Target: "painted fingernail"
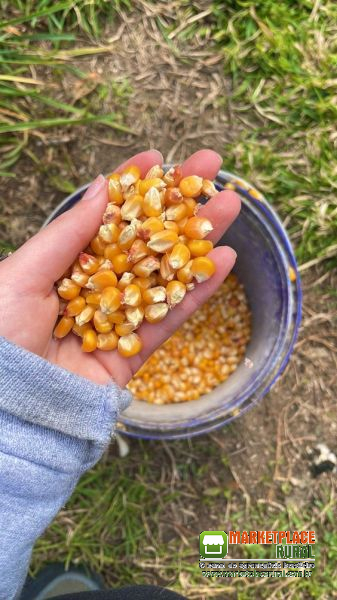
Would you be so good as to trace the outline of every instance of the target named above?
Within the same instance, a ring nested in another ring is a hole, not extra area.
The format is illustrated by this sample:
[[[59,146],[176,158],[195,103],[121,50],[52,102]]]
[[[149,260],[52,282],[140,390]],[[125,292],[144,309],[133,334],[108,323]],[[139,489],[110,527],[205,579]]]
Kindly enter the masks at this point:
[[[83,200],[90,200],[94,198],[97,194],[104,186],[106,181],[105,177],[101,174],[90,184],[90,185],[83,197]]]

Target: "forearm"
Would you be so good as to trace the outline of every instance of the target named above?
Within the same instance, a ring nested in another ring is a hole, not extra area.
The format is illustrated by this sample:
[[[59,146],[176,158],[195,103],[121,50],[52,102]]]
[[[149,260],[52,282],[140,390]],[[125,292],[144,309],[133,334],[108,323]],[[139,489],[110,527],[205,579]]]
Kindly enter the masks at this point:
[[[0,338],[0,572],[0,600],[10,600],[18,595],[24,581],[33,545],[71,493],[82,473],[97,461],[108,444],[119,411],[126,406],[131,397],[115,385],[99,386],[62,370]]]

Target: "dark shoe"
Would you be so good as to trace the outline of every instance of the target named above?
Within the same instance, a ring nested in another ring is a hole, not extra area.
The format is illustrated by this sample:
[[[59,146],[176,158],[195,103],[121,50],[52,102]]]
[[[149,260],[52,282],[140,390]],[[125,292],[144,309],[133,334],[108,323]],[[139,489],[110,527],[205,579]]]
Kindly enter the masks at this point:
[[[66,572],[62,564],[51,564],[41,571],[34,579],[29,577],[27,579],[21,594],[20,600],[46,600],[58,596],[71,593],[91,591],[106,590],[102,579],[98,575],[87,572],[83,569],[72,567]]]

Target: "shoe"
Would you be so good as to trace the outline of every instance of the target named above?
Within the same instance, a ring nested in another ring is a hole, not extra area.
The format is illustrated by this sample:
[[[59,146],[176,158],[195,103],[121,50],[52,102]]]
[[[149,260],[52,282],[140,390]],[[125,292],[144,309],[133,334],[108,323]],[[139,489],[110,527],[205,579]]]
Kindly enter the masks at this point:
[[[68,571],[64,571],[64,566],[60,564],[52,564],[44,568],[34,579],[28,576],[19,600],[44,600],[69,593],[73,593],[102,590],[106,589],[100,576],[72,566]]]

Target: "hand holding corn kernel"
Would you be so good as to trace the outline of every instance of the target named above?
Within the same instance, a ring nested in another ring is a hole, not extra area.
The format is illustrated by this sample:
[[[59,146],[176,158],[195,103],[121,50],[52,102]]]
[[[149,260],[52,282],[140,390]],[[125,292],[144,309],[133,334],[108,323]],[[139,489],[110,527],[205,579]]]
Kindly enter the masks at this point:
[[[235,263],[235,253],[228,247],[212,248],[237,215],[241,206],[238,198],[231,190],[217,193],[212,182],[221,164],[220,156],[208,149],[194,154],[182,164],[163,173],[161,153],[154,151],[140,153],[121,166],[107,179],[100,175],[89,188],[81,201],[72,209],[58,218],[0,265],[0,279],[6,282],[7,298],[3,311],[5,317],[0,324],[0,334],[59,365],[100,383],[106,383],[111,377],[124,386],[146,359],[200,305],[216,290]],[[198,205],[199,196],[210,198],[205,206]],[[58,312],[60,316],[52,337],[51,332]],[[55,280],[60,303],[53,288]]]

